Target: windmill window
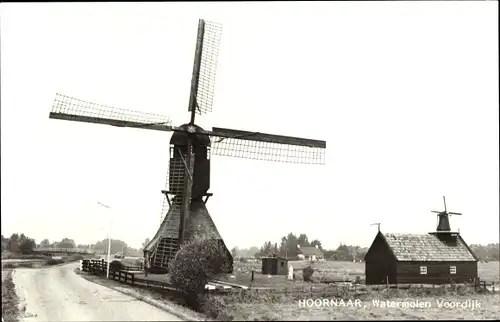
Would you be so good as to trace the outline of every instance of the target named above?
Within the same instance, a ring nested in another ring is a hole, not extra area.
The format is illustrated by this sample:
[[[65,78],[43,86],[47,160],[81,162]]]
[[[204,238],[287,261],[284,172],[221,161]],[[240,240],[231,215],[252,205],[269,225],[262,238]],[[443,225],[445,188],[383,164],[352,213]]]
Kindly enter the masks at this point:
[[[173,159],[174,157],[174,147],[172,144],[170,147],[170,159]]]
[[[450,266],[450,274],[456,274],[456,266]]]
[[[211,154],[210,146],[209,148],[207,145],[206,152],[206,159],[209,160],[210,160]]]
[[[427,267],[425,266],[420,266],[420,274],[422,275],[426,275],[427,273]]]

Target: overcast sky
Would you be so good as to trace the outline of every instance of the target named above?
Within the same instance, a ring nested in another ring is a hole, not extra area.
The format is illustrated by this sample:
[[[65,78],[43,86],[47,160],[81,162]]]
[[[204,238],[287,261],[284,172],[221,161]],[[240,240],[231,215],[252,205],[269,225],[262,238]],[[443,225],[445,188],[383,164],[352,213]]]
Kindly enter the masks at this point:
[[[369,246],[377,231],[372,223],[380,221],[382,232],[423,233],[436,229],[436,215],[430,211],[443,209],[442,195],[446,195],[448,210],[464,213],[450,218],[452,229],[458,229],[468,243],[499,242],[498,2],[435,2],[213,3],[55,3],[1,4],[1,232],[5,235],[20,231],[37,240],[72,238],[79,244],[105,239],[107,221],[113,217],[112,236],[138,248],[146,237],[152,238],[158,229],[168,158],[169,133],[52,120],[48,118],[56,92],[122,108],[169,115],[177,126],[188,121],[187,107],[198,17],[222,23],[223,29],[213,113],[199,120],[203,128],[214,126],[326,140],[327,144],[326,166],[291,165],[213,156],[212,165],[211,198],[206,205],[228,247],[260,246],[265,240],[277,241],[289,231],[321,240],[326,248],[336,247],[340,242]],[[111,206],[111,211],[98,206],[98,201]]]

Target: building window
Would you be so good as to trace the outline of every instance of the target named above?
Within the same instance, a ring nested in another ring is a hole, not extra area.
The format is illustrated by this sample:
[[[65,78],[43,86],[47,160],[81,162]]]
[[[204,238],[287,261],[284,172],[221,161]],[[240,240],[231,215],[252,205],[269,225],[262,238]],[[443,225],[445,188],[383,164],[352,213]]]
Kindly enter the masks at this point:
[[[456,274],[456,266],[450,266],[450,274]]]
[[[422,275],[426,275],[427,273],[427,267],[425,266],[421,266],[420,269],[420,274]]]
[[[284,265],[284,262],[281,262],[281,266],[283,269]]]

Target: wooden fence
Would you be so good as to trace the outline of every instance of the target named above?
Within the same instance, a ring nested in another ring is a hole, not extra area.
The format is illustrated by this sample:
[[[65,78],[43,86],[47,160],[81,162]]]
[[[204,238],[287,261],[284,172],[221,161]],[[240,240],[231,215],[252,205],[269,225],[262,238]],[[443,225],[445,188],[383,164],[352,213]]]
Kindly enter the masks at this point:
[[[47,248],[39,247],[33,249],[33,252],[38,253],[68,253],[68,254],[72,253],[77,254],[93,254],[96,252],[91,250],[80,248]]]
[[[134,285],[149,287],[161,288],[162,289],[176,291],[169,283],[165,282],[151,280],[143,278],[138,278],[133,271],[138,271],[142,269],[141,267],[125,266],[124,265],[123,269],[117,270],[110,266],[109,275],[110,278],[117,281]],[[95,275],[107,275],[107,262],[103,260],[82,260],[81,265],[81,270]]]

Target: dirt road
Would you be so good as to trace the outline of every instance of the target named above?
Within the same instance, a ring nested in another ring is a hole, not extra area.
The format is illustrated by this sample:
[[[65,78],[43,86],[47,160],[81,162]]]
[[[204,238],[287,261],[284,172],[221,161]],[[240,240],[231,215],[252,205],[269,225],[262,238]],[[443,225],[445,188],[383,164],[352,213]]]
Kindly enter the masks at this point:
[[[25,312],[22,317],[24,321],[182,321],[179,318],[156,308],[148,304],[121,293],[88,281],[78,276],[74,271],[79,263],[73,263],[68,265],[39,269],[16,269],[13,274],[16,290],[20,298],[21,307],[25,306]]]

